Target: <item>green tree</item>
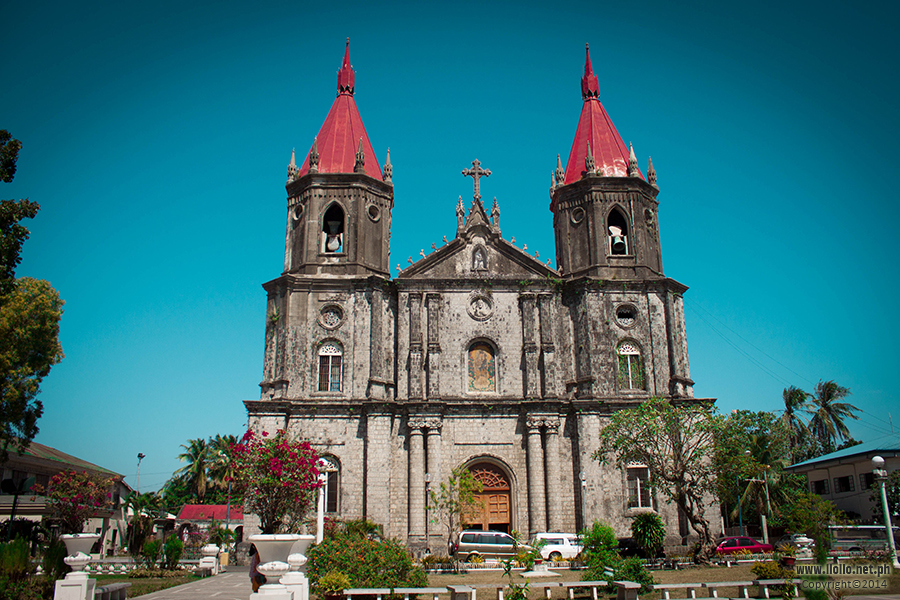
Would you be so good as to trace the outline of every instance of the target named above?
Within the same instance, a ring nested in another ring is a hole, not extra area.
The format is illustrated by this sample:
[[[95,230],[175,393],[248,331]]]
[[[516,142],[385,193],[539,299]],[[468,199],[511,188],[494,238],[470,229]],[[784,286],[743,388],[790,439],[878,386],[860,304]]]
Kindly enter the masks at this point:
[[[624,468],[631,461],[648,466],[651,483],[657,491],[679,507],[698,536],[707,553],[711,551],[713,540],[706,511],[715,491],[715,475],[712,464],[714,434],[721,425],[721,419],[714,415],[707,405],[699,403],[686,403],[675,405],[666,399],[652,398],[635,408],[617,411],[600,433],[600,446],[592,457],[606,464],[614,463]]]
[[[34,486],[34,491],[48,499],[55,518],[61,522],[63,533],[81,533],[85,522],[99,511],[104,511],[113,505],[111,489],[116,482],[116,477],[105,477],[97,474],[72,470],[58,473],[51,478],[46,488],[39,485]]]
[[[830,501],[824,501],[816,494],[803,490],[798,490],[790,503],[778,508],[778,515],[780,520],[790,531],[803,532],[815,540],[815,549],[817,561],[821,563],[825,561],[831,545],[828,526],[838,520],[840,513]]]
[[[429,509],[434,523],[442,523],[447,527],[448,539],[453,539],[453,534],[460,531],[466,514],[470,513],[476,506],[475,494],[481,492],[483,488],[482,484],[464,467],[460,466],[452,470],[447,482],[441,482],[437,489],[429,489]]]
[[[208,481],[218,490],[227,491],[234,477],[234,471],[231,449],[238,444],[238,436],[228,434],[224,435],[218,434],[210,439],[207,446],[209,450]]]
[[[665,526],[661,517],[656,513],[646,512],[636,515],[631,524],[632,537],[636,544],[645,552],[648,557],[655,557],[659,549],[663,546],[665,538]]]
[[[185,481],[198,503],[202,503],[206,494],[208,478],[208,473],[211,463],[211,453],[206,440],[199,438],[188,440],[187,444],[180,445],[186,450],[177,457],[183,462],[187,462],[185,466],[175,471],[174,475],[184,477]]]
[[[850,438],[848,429],[844,421],[848,418],[859,419],[854,413],[860,410],[852,404],[840,401],[850,395],[850,390],[837,384],[833,381],[819,381],[811,397],[811,418],[809,424],[809,428],[816,437],[825,453],[833,451],[836,442]]]
[[[900,520],[900,471],[895,471],[888,475],[885,485],[885,489],[887,497],[889,510],[891,514],[893,524],[896,526]],[[872,503],[873,513],[874,518],[879,522],[883,522],[883,513],[882,500],[880,490],[880,485],[876,482],[871,489],[871,493],[869,498]]]
[[[41,381],[64,356],[59,341],[59,323],[64,303],[48,282],[29,278],[15,278],[15,270],[21,260],[21,249],[29,234],[29,230],[20,224],[23,219],[34,218],[40,208],[37,203],[25,200],[0,200],[0,464],[6,461],[10,447],[21,453],[38,432],[37,421],[43,413],[42,403],[37,398]],[[15,174],[20,142],[12,138],[6,130],[0,130],[0,181],[11,182]]]

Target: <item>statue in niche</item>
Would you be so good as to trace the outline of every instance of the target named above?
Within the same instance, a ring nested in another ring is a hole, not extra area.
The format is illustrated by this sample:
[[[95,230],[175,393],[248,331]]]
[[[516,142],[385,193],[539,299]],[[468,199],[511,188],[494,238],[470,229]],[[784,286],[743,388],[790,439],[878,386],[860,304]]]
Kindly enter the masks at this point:
[[[486,270],[485,261],[484,251],[478,248],[473,255],[473,270],[477,271],[480,270]]]

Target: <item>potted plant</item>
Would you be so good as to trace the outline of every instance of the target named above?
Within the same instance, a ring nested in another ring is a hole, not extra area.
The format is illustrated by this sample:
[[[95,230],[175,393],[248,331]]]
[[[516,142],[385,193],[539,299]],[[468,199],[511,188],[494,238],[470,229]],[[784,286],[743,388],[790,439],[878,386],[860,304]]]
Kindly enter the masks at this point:
[[[776,549],[776,557],[781,565],[786,568],[793,567],[794,563],[795,565],[797,548],[791,544],[781,544]]]
[[[351,582],[348,576],[339,571],[332,570],[320,578],[316,584],[316,589],[319,595],[328,600],[336,600],[343,597],[343,591],[351,586]]]

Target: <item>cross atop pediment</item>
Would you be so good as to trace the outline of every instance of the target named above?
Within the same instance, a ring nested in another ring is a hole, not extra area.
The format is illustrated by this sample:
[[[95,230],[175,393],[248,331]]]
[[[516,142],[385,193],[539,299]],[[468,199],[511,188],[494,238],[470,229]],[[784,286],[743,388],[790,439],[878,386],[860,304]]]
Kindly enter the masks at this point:
[[[463,176],[471,176],[474,180],[474,199],[479,202],[481,197],[480,190],[480,184],[479,179],[482,177],[486,177],[491,175],[491,171],[487,169],[482,169],[480,165],[480,160],[476,159],[472,163],[473,167],[465,169],[462,172]]]

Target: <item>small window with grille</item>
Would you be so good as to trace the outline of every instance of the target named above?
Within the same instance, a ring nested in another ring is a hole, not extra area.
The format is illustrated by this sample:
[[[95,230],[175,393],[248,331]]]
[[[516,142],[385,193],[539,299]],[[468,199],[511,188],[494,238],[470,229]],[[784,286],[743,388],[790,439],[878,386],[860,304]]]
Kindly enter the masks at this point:
[[[336,342],[326,342],[321,345],[318,352],[319,360],[318,392],[342,392],[342,348],[340,344]]]

